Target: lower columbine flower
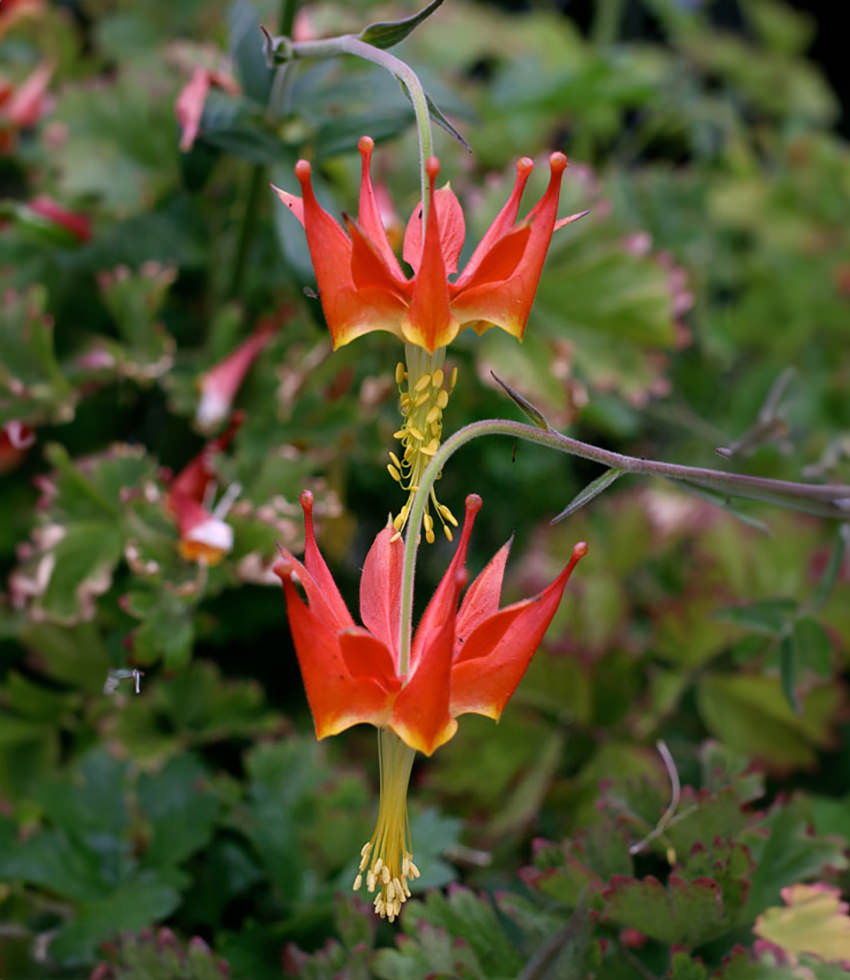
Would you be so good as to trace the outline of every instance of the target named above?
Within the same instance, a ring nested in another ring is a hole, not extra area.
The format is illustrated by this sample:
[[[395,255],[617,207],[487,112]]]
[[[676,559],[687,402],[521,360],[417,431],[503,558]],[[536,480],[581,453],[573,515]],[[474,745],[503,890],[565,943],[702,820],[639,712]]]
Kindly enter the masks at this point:
[[[362,849],[355,891],[365,882],[378,914],[393,921],[410,892],[410,883],[419,873],[413,861],[406,797],[415,751],[431,754],[455,734],[459,714],[478,713],[497,720],[520,681],[557,608],[572,569],[588,548],[583,542],[575,546],[571,560],[556,580],[536,596],[499,609],[501,586],[510,544],[504,544],[459,600],[467,580],[465,565],[468,541],[481,498],[472,494],[466,500],[466,517],[457,549],[415,632],[407,675],[400,675],[400,622],[403,545],[391,523],[378,534],[365,560],[360,587],[361,628],[353,620],[316,545],[312,519],[313,495],[307,490],[300,495],[307,529],[303,564],[286,550],[274,569],[282,582],[293,640],[318,738],[334,735],[358,723],[370,723],[379,729],[380,803],[375,832]]]

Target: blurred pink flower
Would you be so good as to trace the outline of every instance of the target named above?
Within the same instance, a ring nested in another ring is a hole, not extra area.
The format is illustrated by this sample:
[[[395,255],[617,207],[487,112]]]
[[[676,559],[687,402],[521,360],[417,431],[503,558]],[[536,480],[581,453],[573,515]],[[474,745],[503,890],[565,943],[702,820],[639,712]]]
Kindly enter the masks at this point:
[[[0,39],[17,22],[28,18],[37,19],[46,9],[45,0],[1,0],[0,5]]]
[[[87,215],[70,211],[61,206],[53,199],[46,195],[40,195],[26,203],[29,209],[39,215],[65,228],[79,243],[85,243],[92,238],[91,221]]]
[[[179,93],[175,102],[175,112],[181,131],[180,149],[184,152],[190,150],[199,134],[204,105],[210,88],[214,86],[222,89],[232,95],[240,95],[240,88],[236,80],[227,72],[200,67],[196,67],[190,80]]]
[[[200,398],[196,413],[196,421],[202,430],[208,431],[218,426],[230,413],[233,401],[248,371],[256,358],[270,340],[276,328],[275,321],[266,318],[248,338],[220,362],[201,376],[200,383]]]
[[[34,71],[17,86],[0,77],[0,153],[12,151],[16,144],[18,131],[33,127],[49,109],[47,90],[53,71],[53,66],[45,62],[34,69]]]
[[[242,422],[242,414],[237,412],[226,430],[218,437],[207,444],[172,480],[167,497],[167,506],[177,522],[179,537],[178,551],[184,559],[215,565],[231,550],[233,543],[233,530],[223,519],[239,490],[238,486],[229,488],[217,505],[213,508],[212,501],[217,480],[216,455],[226,449]]]
[[[25,423],[17,420],[12,420],[0,425],[0,474],[6,473],[17,467],[25,456],[27,451],[35,443],[35,434],[31,427]]]

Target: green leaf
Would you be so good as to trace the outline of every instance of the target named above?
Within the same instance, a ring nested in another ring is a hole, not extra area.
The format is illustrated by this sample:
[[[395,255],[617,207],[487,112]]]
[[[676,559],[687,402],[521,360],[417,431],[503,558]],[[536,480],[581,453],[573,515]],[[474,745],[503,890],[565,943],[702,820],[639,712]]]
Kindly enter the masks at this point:
[[[796,663],[795,658],[795,645],[791,636],[783,635],[780,640],[779,652],[780,660],[780,680],[783,692],[790,706],[796,715],[801,715],[801,708],[795,692]]]
[[[207,772],[196,759],[187,754],[171,760],[159,773],[142,776],[137,789],[139,804],[151,827],[151,834],[144,855],[145,864],[159,868],[178,864],[209,843],[219,809],[219,798],[207,786]]]
[[[850,535],[850,525],[845,523],[839,526],[827,566],[816,588],[812,601],[813,608],[818,611],[828,600],[842,566],[847,545],[847,540]]]
[[[751,878],[749,899],[741,921],[751,921],[769,906],[779,903],[781,889],[794,883],[823,876],[831,870],[842,870],[849,867],[842,838],[818,837],[811,834],[806,803],[799,798],[784,804],[776,803],[764,820],[743,838],[750,849],[756,867]]]
[[[491,375],[494,379],[506,393],[531,421],[535,425],[545,431],[551,431],[552,427],[543,414],[529,401],[491,371]]]
[[[259,103],[266,105],[272,85],[273,71],[267,64],[264,39],[254,6],[249,0],[235,0],[229,10],[228,18],[229,34],[229,48],[234,59],[243,91],[250,98]]]
[[[318,761],[320,749],[311,741],[299,739],[259,746],[246,757],[246,768],[250,782],[246,818],[243,828],[262,860],[283,901],[296,904],[302,897],[305,884],[307,862],[299,837],[298,828],[306,807],[311,810],[310,794],[326,776]]]
[[[730,913],[724,905],[720,886],[713,878],[700,877],[690,882],[674,872],[668,878],[666,887],[651,875],[640,880],[615,876],[603,894],[606,917],[622,925],[636,929],[648,936],[666,944],[676,944],[690,949],[726,931],[730,923]]]
[[[404,131],[413,120],[413,114],[407,107],[389,107],[384,110],[365,113],[349,114],[341,118],[327,120],[320,125],[316,133],[313,157],[316,161],[350,152],[352,147],[363,133],[368,133],[377,141],[390,138]]]
[[[402,41],[421,23],[440,7],[444,0],[434,0],[416,14],[402,20],[386,22],[376,22],[364,28],[358,36],[360,40],[380,49],[387,49]]]
[[[822,626],[813,617],[805,616],[795,620],[792,636],[795,660],[799,668],[810,672],[818,678],[827,679],[831,677],[833,672],[833,647],[828,635]]]
[[[551,520],[551,524],[557,523],[573,514],[602,493],[622,475],[624,471],[616,468],[611,468],[593,481],[577,494],[564,510]]]
[[[67,965],[90,962],[99,943],[125,931],[135,932],[170,914],[179,905],[179,894],[173,887],[165,883],[152,871],[143,871],[126,880],[116,889],[98,898],[80,903],[72,920],[61,928],[49,946],[50,956]]]
[[[462,135],[446,117],[428,93],[426,91],[425,95],[429,113],[434,122],[457,141],[467,152],[471,153],[472,149]]]
[[[796,600],[781,598],[759,600],[749,604],[720,609],[714,614],[717,619],[761,633],[778,636],[788,629],[790,619],[797,607]]]
[[[71,623],[93,616],[92,600],[109,588],[114,570],[122,552],[123,536],[118,526],[97,521],[81,522],[69,526],[53,552],[55,564],[40,604],[41,608],[50,619],[62,623]]]
[[[178,670],[186,666],[191,657],[195,639],[194,604],[192,597],[187,601],[165,590],[154,592],[133,592],[128,597],[128,607],[132,613],[142,619],[142,623],[132,634],[134,655],[138,663],[151,664],[161,659],[169,670]]]
[[[709,674],[700,679],[697,689],[697,701],[700,714],[712,734],[737,751],[783,766],[810,766],[815,760],[815,746],[826,744],[832,719],[838,703],[835,689],[831,684],[809,689],[802,699],[802,715],[796,715],[783,694],[778,678],[744,674]]]
[[[714,505],[721,508],[746,525],[754,528],[767,535],[771,534],[769,526],[764,522],[738,509],[732,501],[731,497],[702,486],[697,483],[685,480],[675,480],[676,483],[687,488],[692,493],[710,502]]]

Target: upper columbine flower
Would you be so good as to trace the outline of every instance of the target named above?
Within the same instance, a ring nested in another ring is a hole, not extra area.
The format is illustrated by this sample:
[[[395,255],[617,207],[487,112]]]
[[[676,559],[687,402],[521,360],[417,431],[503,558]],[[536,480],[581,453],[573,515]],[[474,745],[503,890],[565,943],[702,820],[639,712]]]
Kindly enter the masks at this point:
[[[389,473],[410,495],[393,521],[397,532],[403,530],[416,487],[442,439],[442,419],[457,372],[444,372],[445,348],[461,330],[470,327],[479,333],[495,324],[521,340],[553,232],[582,214],[557,220],[561,179],[568,162],[562,152],[550,155],[550,183],[539,201],[522,221],[517,221],[522,194],[534,165],[530,158],[519,159],[514,190],[459,275],[455,276],[466,233],[462,209],[450,186],[434,189],[440,161],[432,157],[427,162],[429,205],[423,236],[422,202],[415,208],[404,233],[402,255],[414,274],[408,278],[394,253],[381,216],[380,195],[372,184],[370,172],[373,139],[364,136],[358,144],[362,159],[358,220],[343,216],[347,232],[319,205],[312,188],[310,163],[301,159],[294,170],[302,186],[303,198],[274,187],[280,198],[304,226],[325,314],[335,349],[372,330],[391,331],[406,343],[406,363],[399,362],[396,372],[403,423],[394,436],[402,444],[399,453],[390,453]],[[432,491],[431,503],[449,541],[457,521]],[[427,541],[434,541],[434,521],[427,507],[423,524]]]
[[[363,721],[379,727],[381,750],[381,800],[376,831],[363,850],[355,889],[360,887],[363,873],[370,891],[381,885],[374,904],[379,914],[394,918],[409,893],[408,879],[418,874],[412,860],[406,805],[406,791],[415,750],[430,754],[455,734],[458,716],[471,711],[497,720],[520,681],[557,608],[572,569],[588,548],[577,543],[570,561],[559,577],[536,596],[499,609],[501,585],[510,544],[502,547],[468,589],[458,609],[458,602],[467,580],[465,565],[468,540],[482,498],[472,494],[466,500],[466,517],[457,550],[421,620],[413,640],[407,675],[399,674],[401,586],[404,547],[391,525],[379,532],[364,562],[360,588],[361,627],[355,624],[318,549],[312,523],[312,494],[306,491],[300,496],[307,526],[304,564],[284,550],[274,570],[283,583],[291,631],[318,737],[325,738]],[[296,582],[304,589],[306,604],[298,593]]]
[[[550,182],[541,199],[522,221],[516,222],[522,194],[534,164],[527,156],[518,162],[516,183],[510,197],[455,280],[447,278],[456,273],[465,235],[464,212],[450,187],[434,190],[440,162],[434,157],[428,159],[429,205],[423,241],[422,226],[422,202],[415,208],[404,234],[403,257],[413,271],[412,277],[406,276],[393,252],[383,225],[370,174],[373,139],[364,136],[359,143],[362,167],[358,220],[343,216],[348,234],[319,204],[312,189],[310,162],[301,159],[294,170],[304,192],[301,198],[274,187],[276,193],[304,226],[326,317],[335,349],[372,330],[386,330],[432,354],[452,341],[461,330],[471,326],[478,333],[495,324],[518,338],[522,337],[553,231],[580,216],[557,220],[560,183],[568,159],[560,152],[550,155]]]

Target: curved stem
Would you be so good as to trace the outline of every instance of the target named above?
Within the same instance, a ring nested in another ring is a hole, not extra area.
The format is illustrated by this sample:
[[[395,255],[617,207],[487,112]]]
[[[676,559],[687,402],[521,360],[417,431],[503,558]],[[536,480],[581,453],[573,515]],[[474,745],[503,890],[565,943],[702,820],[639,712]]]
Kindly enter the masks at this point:
[[[627,472],[658,476],[693,484],[718,492],[760,500],[841,520],[850,520],[850,485],[817,485],[757,477],[628,456],[587,444],[555,431],[509,420],[494,419],[475,422],[459,430],[442,444],[423,474],[409,513],[405,546],[401,602],[400,674],[406,673],[410,654],[412,611],[413,571],[424,510],[431,488],[448,459],[461,447],[480,435],[503,435],[535,443]]]
[[[426,94],[416,73],[402,60],[361,40],[354,35],[343,35],[330,39],[317,41],[291,42],[287,50],[293,58],[318,57],[333,57],[343,53],[351,54],[383,67],[392,74],[405,86],[413,106],[418,133],[421,194],[424,210],[427,206],[427,176],[425,166],[433,151],[433,138]],[[423,221],[426,214],[423,209]]]

